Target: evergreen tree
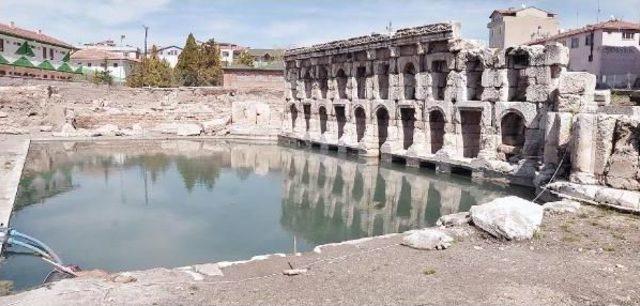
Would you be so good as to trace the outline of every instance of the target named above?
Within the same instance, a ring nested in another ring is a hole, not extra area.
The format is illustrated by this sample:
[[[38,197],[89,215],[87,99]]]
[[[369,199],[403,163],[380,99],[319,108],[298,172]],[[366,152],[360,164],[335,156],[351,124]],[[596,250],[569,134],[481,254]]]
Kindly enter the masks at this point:
[[[143,59],[140,64],[137,65],[127,78],[127,85],[131,87],[143,87],[147,86],[154,87],[170,87],[174,84],[173,79],[173,73],[172,69],[167,61],[158,59],[158,51],[156,46],[152,46],[151,53],[149,57]]]
[[[199,78],[200,56],[200,48],[197,43],[195,38],[191,32],[187,39],[184,47],[178,59],[178,62],[176,66],[176,75],[180,83],[185,86],[199,86],[200,81]]]
[[[221,65],[220,52],[219,48],[213,39],[211,39],[204,43],[200,46],[199,67],[198,66],[199,74],[199,85],[204,86],[211,86],[218,85],[220,79],[221,73]]]

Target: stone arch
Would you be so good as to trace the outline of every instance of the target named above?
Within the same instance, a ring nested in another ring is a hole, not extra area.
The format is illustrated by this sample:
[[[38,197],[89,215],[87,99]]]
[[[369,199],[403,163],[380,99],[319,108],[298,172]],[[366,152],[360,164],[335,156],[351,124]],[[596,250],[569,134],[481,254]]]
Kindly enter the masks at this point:
[[[479,56],[473,56],[467,59],[465,71],[467,80],[467,100],[472,101],[480,101],[484,88],[482,85],[482,76],[485,66],[482,60]]]
[[[304,83],[305,97],[305,98],[309,99],[313,96],[312,95],[313,80],[311,76],[310,70],[307,70],[303,78]]]
[[[507,160],[521,152],[525,142],[525,118],[520,112],[512,110],[513,111],[507,111],[505,115],[501,119],[500,127],[501,131],[501,143],[500,150],[505,156]]]
[[[434,108],[429,111],[429,124],[431,151],[430,153],[433,154],[437,153],[443,147],[444,141],[445,128],[446,118],[443,111],[439,108]]]
[[[344,105],[337,105],[333,108],[335,108],[335,113],[337,124],[338,139],[342,138],[344,134],[344,128],[346,124],[347,120],[346,114],[345,107]]]
[[[311,109],[311,105],[309,104],[303,104],[303,112],[305,123],[305,130],[308,131],[310,130]]]
[[[295,130],[297,118],[298,116],[298,112],[297,108],[295,104],[291,104],[289,107],[289,108],[291,115],[291,126],[293,130]]]
[[[476,109],[460,109],[459,111],[463,152],[463,157],[468,158],[476,158],[478,155],[480,150],[480,146],[482,115],[482,110]]]
[[[415,115],[415,108],[404,107],[400,109],[400,115],[402,124],[403,138],[403,148],[406,150],[413,145],[415,125],[416,120]]]
[[[327,123],[328,117],[327,110],[325,106],[320,106],[318,112],[319,112],[320,128],[321,135],[325,133],[327,130]]]
[[[358,100],[359,99],[366,99],[366,67],[357,67],[356,70],[357,95]]]
[[[355,109],[354,113],[356,125],[356,130],[357,142],[361,142],[364,138],[366,130],[366,113],[363,107],[359,106],[358,105]]]
[[[446,60],[433,60],[431,64],[432,88],[432,95],[435,100],[444,100],[444,97],[446,85],[446,81],[448,74],[448,68]]]
[[[385,62],[386,63],[382,63],[378,64],[378,69],[377,74],[379,94],[380,99],[388,99],[389,89],[389,64]]]
[[[380,107],[375,111],[376,116],[378,131],[378,144],[380,148],[386,141],[388,137],[388,131],[390,116],[388,110],[384,107]]]
[[[404,98],[407,100],[415,100],[416,82],[415,73],[416,75],[416,69],[413,63],[409,61],[405,66],[403,70],[404,93]]]
[[[342,68],[337,71],[336,76],[338,94],[338,98],[341,99],[347,99],[347,91],[346,93],[347,87],[347,83],[348,79],[346,74],[344,70]]]
[[[328,72],[326,68],[322,66],[320,67],[319,68],[318,73],[319,85],[322,99],[326,99],[327,98],[328,86]]]

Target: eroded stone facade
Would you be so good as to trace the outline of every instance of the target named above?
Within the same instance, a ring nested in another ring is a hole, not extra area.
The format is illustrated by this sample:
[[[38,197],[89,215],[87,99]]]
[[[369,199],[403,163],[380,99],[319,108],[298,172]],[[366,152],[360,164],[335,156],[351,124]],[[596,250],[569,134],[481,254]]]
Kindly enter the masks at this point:
[[[294,139],[331,148],[356,151],[365,156],[381,156],[386,159],[401,158],[411,165],[432,164],[445,172],[452,166],[469,169],[480,175],[509,177],[510,181],[526,185],[532,184],[537,171],[544,165],[546,113],[553,110],[573,112],[581,111],[593,103],[593,85],[581,74],[567,72],[568,49],[560,45],[514,47],[506,50],[489,49],[459,38],[457,24],[442,23],[401,30],[392,35],[374,35],[333,42],[312,47],[289,50],[286,54],[286,102],[282,139]]]

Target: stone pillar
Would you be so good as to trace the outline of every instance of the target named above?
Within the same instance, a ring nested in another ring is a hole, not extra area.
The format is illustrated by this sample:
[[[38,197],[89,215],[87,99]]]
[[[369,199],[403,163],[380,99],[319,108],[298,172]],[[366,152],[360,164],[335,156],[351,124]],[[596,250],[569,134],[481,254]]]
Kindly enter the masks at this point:
[[[571,170],[570,181],[583,184],[598,184],[594,176],[595,164],[595,136],[597,119],[595,114],[581,113],[576,116],[572,130],[572,135],[573,142],[571,154]]]

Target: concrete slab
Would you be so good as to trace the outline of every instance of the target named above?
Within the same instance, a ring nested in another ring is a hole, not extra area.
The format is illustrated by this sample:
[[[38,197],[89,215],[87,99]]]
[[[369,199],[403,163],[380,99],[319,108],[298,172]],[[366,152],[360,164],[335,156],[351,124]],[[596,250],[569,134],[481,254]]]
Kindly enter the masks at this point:
[[[0,227],[4,227],[8,226],[10,218],[13,208],[21,176],[31,140],[18,138],[7,138],[0,141]]]

